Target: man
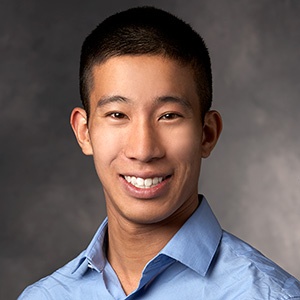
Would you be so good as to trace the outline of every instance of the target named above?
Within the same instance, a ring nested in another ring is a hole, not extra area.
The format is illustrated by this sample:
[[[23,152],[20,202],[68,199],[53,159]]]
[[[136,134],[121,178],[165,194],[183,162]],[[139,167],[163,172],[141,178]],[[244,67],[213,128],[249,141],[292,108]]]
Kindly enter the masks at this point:
[[[154,8],[145,7],[132,9],[112,16],[100,24],[87,38],[82,46],[80,76],[81,96],[84,108],[74,108],[71,117],[71,124],[82,151],[87,155],[93,155],[96,170],[104,190],[108,218],[104,221],[87,249],[64,267],[26,289],[19,299],[206,299],[300,299],[300,283],[294,278],[250,246],[221,229],[204,196],[198,194],[198,182],[202,158],[208,157],[216,144],[222,128],[222,122],[218,111],[210,110],[212,98],[212,80],[209,54],[201,37],[184,22],[165,12]]]

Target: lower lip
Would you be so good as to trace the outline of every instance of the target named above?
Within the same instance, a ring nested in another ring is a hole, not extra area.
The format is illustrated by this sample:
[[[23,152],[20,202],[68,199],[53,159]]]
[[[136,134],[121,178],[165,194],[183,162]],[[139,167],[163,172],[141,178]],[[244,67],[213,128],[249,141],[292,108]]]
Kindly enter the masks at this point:
[[[163,181],[156,185],[152,187],[146,188],[138,188],[126,181],[124,177],[120,176],[120,178],[125,189],[128,194],[133,197],[141,199],[151,199],[156,198],[163,195],[166,191],[168,188],[169,183],[171,178],[171,176],[164,179]]]

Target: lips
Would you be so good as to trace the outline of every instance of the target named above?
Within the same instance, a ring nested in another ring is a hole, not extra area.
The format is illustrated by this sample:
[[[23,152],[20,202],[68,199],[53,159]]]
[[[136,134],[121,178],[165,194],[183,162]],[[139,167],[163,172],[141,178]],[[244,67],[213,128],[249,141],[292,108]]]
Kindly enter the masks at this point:
[[[123,175],[120,174],[120,178],[122,178],[121,182],[125,192],[129,196],[138,199],[155,199],[164,195],[169,191],[170,186],[170,182],[172,175],[153,174],[137,175],[133,175],[129,174]]]
[[[162,177],[144,178],[132,176],[124,176],[125,180],[129,183],[138,188],[145,189],[153,187],[157,185],[163,181],[165,179]]]

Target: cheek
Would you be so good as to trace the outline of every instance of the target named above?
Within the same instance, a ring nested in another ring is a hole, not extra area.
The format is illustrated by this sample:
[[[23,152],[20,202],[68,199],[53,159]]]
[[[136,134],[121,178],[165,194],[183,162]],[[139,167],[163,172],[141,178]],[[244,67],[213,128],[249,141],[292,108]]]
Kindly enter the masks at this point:
[[[185,163],[190,164],[195,162],[196,163],[199,158],[200,160],[201,154],[201,147],[200,133],[194,130],[190,129],[191,130],[183,130],[176,132],[176,134],[169,135],[166,145],[168,145],[169,149],[169,154],[173,156],[181,164]]]
[[[94,159],[97,170],[110,166],[111,164],[116,158],[122,149],[122,141],[120,136],[114,132],[110,130],[106,130],[103,128],[102,130],[98,130],[92,133],[91,137],[93,152]]]

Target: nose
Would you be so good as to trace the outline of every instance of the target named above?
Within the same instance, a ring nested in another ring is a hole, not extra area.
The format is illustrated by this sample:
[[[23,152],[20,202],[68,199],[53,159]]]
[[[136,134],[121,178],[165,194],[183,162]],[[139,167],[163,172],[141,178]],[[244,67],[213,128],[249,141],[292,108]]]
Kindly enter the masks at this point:
[[[155,128],[154,125],[146,122],[135,124],[131,127],[125,148],[125,155],[127,158],[136,160],[142,162],[150,162],[157,159],[162,158],[165,154],[164,148],[161,142],[161,139],[158,128]]]

